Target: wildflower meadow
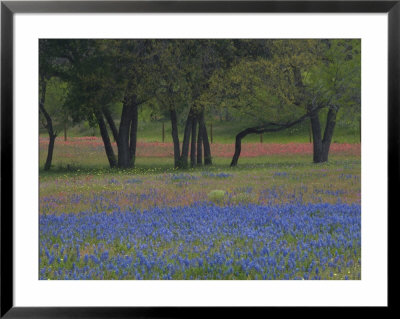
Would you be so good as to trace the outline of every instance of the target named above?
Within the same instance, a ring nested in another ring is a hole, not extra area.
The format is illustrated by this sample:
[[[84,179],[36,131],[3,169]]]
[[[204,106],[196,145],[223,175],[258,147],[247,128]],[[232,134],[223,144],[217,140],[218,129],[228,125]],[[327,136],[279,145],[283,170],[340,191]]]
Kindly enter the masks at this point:
[[[39,43],[39,169],[39,266],[38,279],[43,280],[361,280],[361,255],[361,39],[259,39],[116,38],[76,39],[41,39]]]
[[[125,170],[79,168],[65,165],[68,157],[78,161],[81,154],[89,154],[85,160],[88,166],[92,158],[104,158],[102,149],[91,144],[95,139],[76,139],[69,144],[62,141],[56,145],[55,154],[59,159],[59,171],[40,174],[40,253],[39,257],[40,279],[100,279],[147,279],[151,280],[176,279],[198,280],[202,279],[309,280],[361,279],[361,194],[359,145],[346,146],[338,145],[333,148],[331,162],[318,165],[311,163],[308,154],[299,155],[293,145],[282,145],[283,149],[292,150],[283,155],[270,146],[264,146],[270,153],[248,158],[244,157],[242,166],[231,169],[226,165],[230,159],[216,157],[213,167],[192,168],[183,171],[164,167],[162,161],[169,163],[170,158],[144,157],[143,167]],[[68,151],[71,157],[57,156]],[[41,152],[42,161],[46,152]]]

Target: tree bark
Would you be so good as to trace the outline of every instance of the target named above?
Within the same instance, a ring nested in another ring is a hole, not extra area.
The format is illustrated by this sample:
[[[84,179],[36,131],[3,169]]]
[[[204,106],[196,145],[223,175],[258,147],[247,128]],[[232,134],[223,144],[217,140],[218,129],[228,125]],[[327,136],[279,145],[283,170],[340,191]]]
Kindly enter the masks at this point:
[[[67,141],[67,124],[66,119],[63,124],[64,124],[64,141]]]
[[[105,117],[110,128],[115,142],[116,141],[118,140],[118,130],[116,126],[113,118],[108,108],[104,107],[102,111],[103,111],[104,117]]]
[[[193,168],[196,164],[196,139],[197,133],[196,135],[197,125],[197,119],[198,118],[194,117],[192,119],[192,125],[191,142],[190,161],[191,168],[192,166]]]
[[[133,111],[134,107],[134,100],[131,96],[130,98],[125,98],[123,105],[120,124],[119,129],[117,142],[118,148],[118,166],[121,168],[128,168],[130,165],[130,150],[129,137]]]
[[[310,117],[312,130],[313,140],[313,162],[316,163],[320,163],[323,161],[322,158],[322,146],[321,129],[318,111]]]
[[[188,166],[189,143],[192,127],[192,123],[193,111],[194,110],[190,109],[187,120],[186,121],[184,132],[184,136],[182,146],[182,153],[180,157],[179,163],[179,167],[183,168],[187,168]]]
[[[95,115],[98,122],[99,127],[101,136],[104,144],[107,157],[108,161],[111,168],[115,167],[117,163],[112,145],[110,140],[105,121],[104,120],[102,112],[98,111],[95,111]]]
[[[322,135],[320,122],[319,117],[319,111],[315,111],[310,115],[311,129],[312,138],[313,146],[313,163],[319,163],[323,162],[323,154]],[[304,96],[305,87],[302,81],[301,69],[295,67],[293,68],[295,85],[299,88],[302,93],[301,96]],[[301,99],[295,102],[294,104],[301,104]],[[308,106],[308,111],[310,112],[312,106]],[[310,136],[310,143],[311,141],[311,134]]]
[[[47,154],[47,156],[45,165],[44,169],[47,170],[49,170],[51,167],[52,160],[56,135],[49,135],[48,156]]]
[[[201,140],[203,145],[204,155],[204,165],[210,165],[212,164],[211,151],[210,146],[206,125],[204,119],[204,111],[202,111],[199,117],[199,134],[201,134]]]
[[[199,120],[199,124],[202,129],[201,130],[202,134],[202,138],[204,153],[204,164],[207,165],[211,165],[212,163],[211,151],[207,130],[204,119],[204,112],[202,112],[202,113]],[[211,129],[212,131],[212,127],[211,125]]]
[[[178,131],[177,118],[176,110],[171,108],[170,112],[171,124],[171,132],[174,148],[174,166],[175,168],[179,167],[180,155],[180,148]]]
[[[138,119],[138,105],[133,105],[133,106],[131,122],[130,135],[130,151],[129,156],[130,154],[130,159],[129,166],[134,168],[135,164],[136,155],[137,139]]]
[[[331,143],[335,126],[336,124],[336,118],[338,109],[334,106],[332,106],[331,108],[330,106],[327,116],[327,120],[324,132],[324,136],[322,142],[322,153],[321,158],[322,162],[324,162],[328,161],[328,156]]]
[[[254,127],[248,128],[240,132],[236,135],[235,144],[235,151],[231,163],[230,167],[237,166],[238,161],[241,151],[241,140],[249,134],[261,134],[267,132],[275,132],[283,130],[292,127],[297,124],[303,121],[308,117],[312,117],[312,123],[314,122],[315,125],[319,125],[318,110],[322,107],[319,107],[313,110],[312,110],[299,118],[291,122],[282,124],[276,123],[269,123],[259,127]],[[312,132],[318,132],[317,128]],[[319,140],[321,140],[321,136],[319,133]],[[320,144],[322,145],[322,141]]]
[[[236,135],[235,144],[235,150],[230,166],[232,167],[237,166],[238,161],[241,151],[241,140],[246,136],[251,133],[251,129],[247,129],[241,132]]]
[[[213,142],[213,130],[212,123],[210,123],[210,135],[211,145]]]
[[[203,134],[204,124],[203,126],[199,117],[199,125],[197,137],[197,166],[202,166],[203,162],[203,154],[202,150],[203,146]],[[200,116],[201,118],[201,115]]]
[[[55,141],[57,135],[54,131],[51,117],[44,107],[45,102],[46,90],[47,85],[46,81],[42,76],[42,85],[41,96],[39,102],[39,108],[46,120],[46,124],[45,126],[48,132],[49,137],[49,141],[48,150],[46,161],[44,166],[44,170],[49,170],[51,167]]]

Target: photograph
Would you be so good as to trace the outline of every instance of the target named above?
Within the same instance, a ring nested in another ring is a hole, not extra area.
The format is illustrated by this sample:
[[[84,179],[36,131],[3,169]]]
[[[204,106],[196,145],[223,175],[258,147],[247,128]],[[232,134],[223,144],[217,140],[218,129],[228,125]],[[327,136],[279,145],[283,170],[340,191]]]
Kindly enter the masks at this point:
[[[46,38],[38,38],[38,95],[39,131],[37,145],[39,150],[38,185],[38,255],[38,280],[332,280],[362,281],[361,236],[361,38]]]

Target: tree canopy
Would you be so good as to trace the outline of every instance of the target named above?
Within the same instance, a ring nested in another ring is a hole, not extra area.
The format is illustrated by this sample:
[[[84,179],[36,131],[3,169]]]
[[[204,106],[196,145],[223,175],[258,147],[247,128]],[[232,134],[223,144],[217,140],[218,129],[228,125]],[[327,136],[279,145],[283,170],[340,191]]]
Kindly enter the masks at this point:
[[[335,126],[338,119],[350,126],[359,124],[361,109],[361,43],[359,39],[189,39],[139,39],[135,40],[115,39],[74,39],[58,40],[42,39],[39,46],[40,72],[40,110],[53,145],[57,134],[52,127],[52,116],[71,118],[76,122],[87,121],[94,127],[99,127],[110,167],[133,167],[135,163],[139,107],[148,109],[152,115],[171,120],[175,167],[188,167],[189,150],[192,165],[211,164],[211,156],[205,120],[223,111],[230,115],[232,121],[247,123],[232,139],[236,139],[235,154],[231,165],[236,166],[240,153],[241,139],[248,135],[284,130],[306,120],[311,123],[314,147],[314,162],[326,162]],[[178,128],[182,121],[184,126],[182,143],[180,142]],[[112,145],[110,134],[117,143],[117,155]],[[60,112],[48,111],[59,108]],[[48,91],[46,100],[46,85]]]

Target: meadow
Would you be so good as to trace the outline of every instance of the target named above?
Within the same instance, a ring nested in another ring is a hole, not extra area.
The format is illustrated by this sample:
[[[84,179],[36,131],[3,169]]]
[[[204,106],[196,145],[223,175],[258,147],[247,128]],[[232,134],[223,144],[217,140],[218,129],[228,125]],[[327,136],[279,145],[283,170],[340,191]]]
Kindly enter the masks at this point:
[[[334,279],[361,279],[361,169],[360,144],[334,143],[331,148],[329,162],[322,164],[312,164],[312,144],[304,142],[286,143],[244,143],[238,167],[229,169],[234,144],[221,141],[212,144],[213,166],[181,170],[173,169],[172,144],[139,139],[137,150],[136,168],[124,170],[108,169],[102,141],[95,137],[57,138],[54,154],[53,168],[49,171],[39,170],[40,198],[39,278],[44,279],[242,279]],[[42,169],[46,154],[47,139],[41,137],[39,143],[39,162]]]

